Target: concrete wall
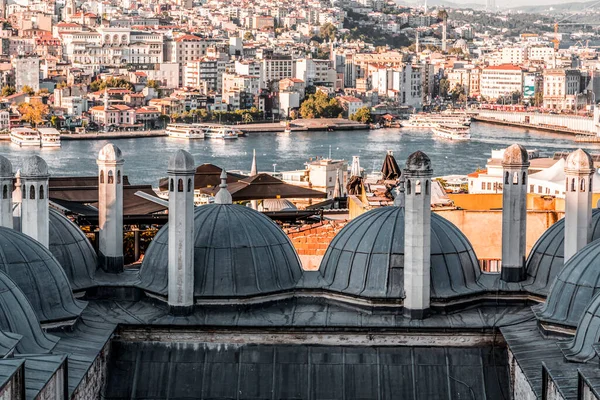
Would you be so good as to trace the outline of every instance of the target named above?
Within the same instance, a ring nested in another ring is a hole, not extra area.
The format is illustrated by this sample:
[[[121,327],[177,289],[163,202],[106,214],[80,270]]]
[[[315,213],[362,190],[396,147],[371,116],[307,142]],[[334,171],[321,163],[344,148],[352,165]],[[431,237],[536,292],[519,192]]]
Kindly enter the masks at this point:
[[[469,210],[443,210],[434,212],[447,219],[456,225],[467,237],[471,243],[479,259],[501,259],[502,231],[502,210],[475,211]],[[527,216],[527,225],[526,254],[528,254],[535,243],[539,238],[550,226],[563,217],[563,213],[554,211],[528,211]]]
[[[536,400],[537,398],[532,389],[522,370],[518,364],[509,348],[508,351],[508,357],[510,373],[512,396],[510,397],[514,399],[525,400]]]
[[[107,373],[107,362],[110,349],[110,340],[105,345],[92,364],[82,380],[71,396],[71,400],[96,400],[101,398],[102,390],[105,384]]]
[[[575,131],[594,133],[595,134],[599,132],[599,128],[594,123],[594,118],[586,117],[536,113],[489,111],[483,110],[479,112],[479,116],[513,123],[529,124],[544,127],[550,126],[563,128]]]

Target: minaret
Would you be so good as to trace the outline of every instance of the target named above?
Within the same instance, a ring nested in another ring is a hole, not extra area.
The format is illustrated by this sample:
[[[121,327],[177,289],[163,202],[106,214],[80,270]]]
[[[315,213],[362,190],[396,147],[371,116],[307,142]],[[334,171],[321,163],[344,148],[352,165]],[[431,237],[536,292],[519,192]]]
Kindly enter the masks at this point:
[[[109,107],[109,101],[108,92],[108,88],[105,88],[103,97],[103,101],[104,111],[108,111]],[[105,123],[106,125],[106,120]]]
[[[12,202],[13,182],[14,176],[11,162],[5,156],[0,156],[0,189],[2,193],[0,197],[0,226],[9,228],[13,228],[13,207]]]
[[[431,179],[433,172],[430,159],[425,153],[418,151],[408,157],[404,173],[406,188],[404,196],[404,290],[405,294],[404,303],[404,314],[410,318],[421,319],[426,317],[429,313],[430,308],[431,254]]]
[[[179,315],[186,315],[192,311],[194,302],[194,185],[195,163],[191,154],[183,150],[179,150],[170,158],[168,166],[169,188],[168,272],[168,302],[171,313]]]
[[[339,167],[336,171],[336,179],[334,187],[333,196],[331,197],[336,198],[342,197],[341,188],[340,175],[339,177],[340,173]]]
[[[570,154],[566,160],[565,168],[566,180],[564,245],[564,262],[566,263],[573,255],[590,242],[592,233],[592,203],[593,175],[595,171],[593,160],[591,156],[582,149],[578,149]]]
[[[251,169],[250,176],[254,176],[258,174],[257,168],[256,153],[255,149],[253,149],[253,156]],[[251,200],[251,208],[255,210],[258,210],[258,200]]]
[[[99,177],[98,192],[99,204],[98,208],[99,216],[99,252],[98,257],[100,265],[105,271],[115,273],[122,272],[124,264],[123,255],[123,185],[122,172],[124,160],[118,147],[109,143],[100,150],[97,161]]]
[[[353,159],[351,167],[351,176],[354,177],[361,177],[360,158],[359,156],[353,156]]]
[[[442,52],[445,53],[447,52],[447,17],[446,15],[443,19],[442,30]]]
[[[527,180],[529,163],[527,150],[522,145],[514,144],[505,150],[502,162],[503,170],[503,199],[502,222],[502,261],[501,280],[508,282],[519,282],[525,278],[526,230],[526,220],[527,214],[526,210]]]
[[[227,188],[227,172],[223,169],[220,177],[221,179],[220,189],[217,193],[214,200],[214,204],[232,204],[232,197]]]
[[[15,174],[15,180],[14,189],[12,195],[12,201],[14,209],[13,210],[13,228],[21,232],[21,220],[22,200],[23,194],[22,196],[21,183],[21,171],[22,170],[18,169]]]
[[[49,246],[49,217],[48,184],[49,176],[47,163],[40,157],[36,155],[28,157],[24,160],[21,175],[21,189],[22,193],[21,216],[21,231],[47,247]]]

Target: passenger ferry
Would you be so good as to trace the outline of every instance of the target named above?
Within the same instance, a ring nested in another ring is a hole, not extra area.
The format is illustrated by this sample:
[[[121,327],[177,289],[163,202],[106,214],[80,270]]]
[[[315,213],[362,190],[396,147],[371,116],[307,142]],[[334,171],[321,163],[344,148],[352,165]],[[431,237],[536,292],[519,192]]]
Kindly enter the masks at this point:
[[[236,139],[239,137],[239,132],[235,129],[230,127],[216,126],[205,126],[204,133],[206,138],[223,139],[225,140]]]
[[[453,124],[466,126],[470,126],[472,118],[466,115],[453,114],[447,113],[449,114],[438,113],[440,114],[412,114],[407,121],[401,121],[401,127],[431,129],[436,127],[441,124]]]
[[[33,146],[40,147],[41,143],[40,136],[36,130],[29,128],[12,128],[10,134],[11,142],[23,147],[24,146]]]
[[[200,127],[192,125],[184,124],[168,124],[165,132],[166,132],[169,137],[184,139],[204,139],[205,135],[204,130]]]
[[[469,127],[461,124],[440,124],[432,129],[434,135],[443,138],[447,139],[460,141],[464,140],[468,140],[471,138],[469,130]]]
[[[38,128],[39,136],[40,134],[41,147],[61,147],[61,139],[59,131],[54,128]]]
[[[291,126],[289,122],[287,122],[285,127],[284,132],[286,134],[291,134],[292,130],[291,131]]]

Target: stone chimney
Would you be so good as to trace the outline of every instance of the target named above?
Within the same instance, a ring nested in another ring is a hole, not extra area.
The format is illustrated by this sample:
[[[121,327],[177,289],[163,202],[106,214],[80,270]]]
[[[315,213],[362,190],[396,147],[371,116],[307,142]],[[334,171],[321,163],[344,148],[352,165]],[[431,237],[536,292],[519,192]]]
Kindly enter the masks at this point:
[[[49,176],[47,163],[40,157],[35,155],[29,157],[24,160],[21,172],[21,189],[22,193],[21,214],[21,231],[39,242],[48,248],[49,246],[49,215],[48,184]]]

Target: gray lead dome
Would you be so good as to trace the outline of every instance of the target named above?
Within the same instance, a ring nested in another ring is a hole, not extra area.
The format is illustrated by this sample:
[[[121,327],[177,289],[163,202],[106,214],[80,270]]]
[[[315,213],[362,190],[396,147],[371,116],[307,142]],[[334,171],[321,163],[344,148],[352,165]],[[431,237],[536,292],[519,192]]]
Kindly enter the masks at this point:
[[[25,295],[31,304],[40,322],[44,323],[53,322],[58,322],[76,319],[81,313],[85,307],[86,303],[74,299],[69,281],[64,271],[50,252],[41,244],[28,236],[11,229],[0,227],[0,270],[9,276],[17,285]]]
[[[23,165],[21,171],[21,177],[27,177],[48,176],[48,166],[44,159],[36,155],[28,157],[23,161]]]
[[[195,164],[193,156],[188,152],[184,150],[179,150],[170,157],[168,164],[168,172],[195,172]]]
[[[320,272],[327,283],[323,288],[349,295],[371,298],[382,298],[400,300],[404,297],[404,208],[388,206],[372,210],[356,218],[343,228],[332,241],[321,263]],[[476,293],[485,289],[477,282],[481,274],[478,262],[471,245],[465,236],[450,222],[436,214],[431,215],[431,299],[444,299]]]
[[[243,297],[259,296],[293,289],[302,275],[299,259],[290,241],[283,231],[267,217],[254,210],[238,205],[210,204],[195,208],[194,224],[195,228],[194,251],[194,298],[223,299],[228,300]],[[169,224],[166,224],[155,237],[147,251],[140,272],[142,287],[151,292],[166,296],[168,285],[168,234]]]

